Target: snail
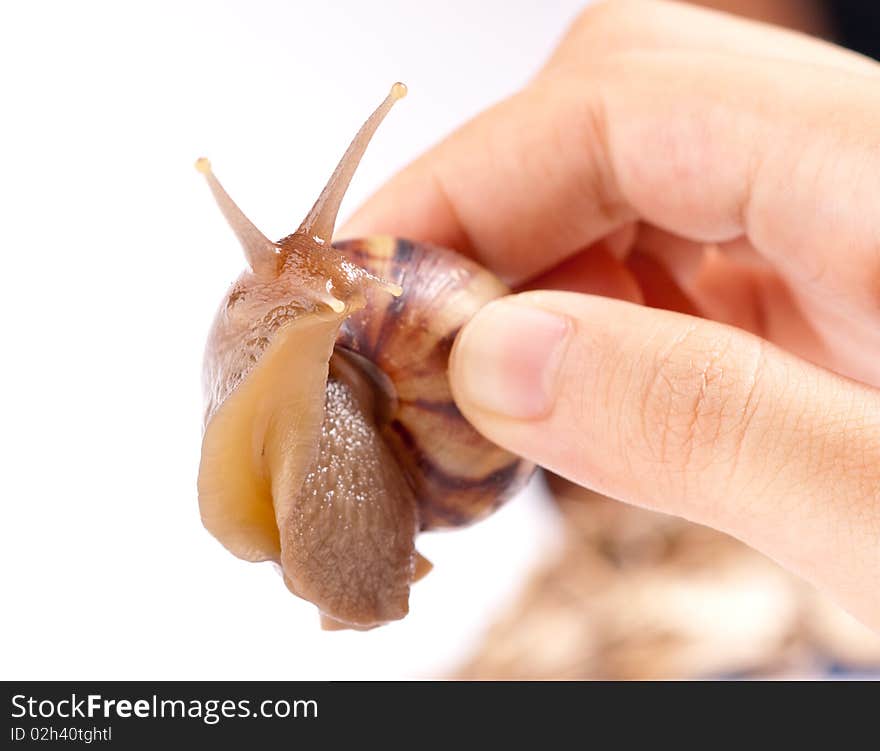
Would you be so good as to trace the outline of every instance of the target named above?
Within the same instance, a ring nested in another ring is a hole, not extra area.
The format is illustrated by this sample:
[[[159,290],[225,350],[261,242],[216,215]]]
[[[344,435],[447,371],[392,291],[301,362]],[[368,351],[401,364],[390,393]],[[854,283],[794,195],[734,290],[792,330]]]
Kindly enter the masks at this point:
[[[244,250],[249,268],[234,282],[217,311],[206,345],[203,372],[205,407],[198,491],[202,523],[230,552],[248,561],[275,561],[289,590],[319,607],[323,628],[368,629],[407,615],[410,585],[430,571],[431,564],[414,550],[418,531],[463,526],[486,516],[525,484],[533,466],[484,439],[462,416],[452,400],[447,374],[448,357],[458,329],[486,302],[509,292],[500,280],[473,261],[449,250],[385,236],[330,244],[341,200],[374,131],[407,87],[398,83],[363,125],[298,230],[275,243],[266,238],[231,200],[203,157],[196,164]]]

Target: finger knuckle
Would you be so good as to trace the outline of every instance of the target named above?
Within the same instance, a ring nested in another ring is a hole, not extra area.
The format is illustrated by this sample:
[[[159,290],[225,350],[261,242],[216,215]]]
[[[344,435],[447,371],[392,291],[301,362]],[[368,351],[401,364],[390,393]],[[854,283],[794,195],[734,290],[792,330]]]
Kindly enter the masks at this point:
[[[762,370],[763,350],[759,340],[746,340],[735,334],[719,334],[696,324],[658,353],[644,374],[639,395],[641,444],[646,447],[649,461],[659,464],[671,472],[682,473],[697,477],[711,467],[726,466],[733,471],[757,407],[758,384]]]

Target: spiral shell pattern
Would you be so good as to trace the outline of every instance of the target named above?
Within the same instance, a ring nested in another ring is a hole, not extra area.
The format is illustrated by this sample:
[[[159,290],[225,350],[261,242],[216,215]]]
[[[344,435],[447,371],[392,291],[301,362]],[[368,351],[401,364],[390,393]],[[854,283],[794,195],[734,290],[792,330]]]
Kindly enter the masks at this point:
[[[466,421],[453,401],[447,374],[450,352],[458,331],[481,306],[509,291],[499,279],[471,260],[442,248],[389,237],[374,237],[338,243],[334,246],[372,274],[400,285],[404,290],[400,298],[376,293],[363,310],[344,321],[336,346],[368,359],[390,380],[395,394],[382,432],[408,478],[418,500],[421,530],[462,526],[487,516],[524,485],[534,466],[486,440]]]

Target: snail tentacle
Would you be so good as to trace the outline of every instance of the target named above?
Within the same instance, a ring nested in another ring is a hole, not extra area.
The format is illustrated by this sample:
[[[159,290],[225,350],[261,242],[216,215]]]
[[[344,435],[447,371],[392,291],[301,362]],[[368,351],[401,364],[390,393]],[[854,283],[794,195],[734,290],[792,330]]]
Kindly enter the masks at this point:
[[[225,218],[237,236],[244,250],[249,265],[256,274],[267,277],[274,276],[277,272],[279,248],[262,233],[247,217],[228,194],[214,174],[209,160],[203,157],[196,160],[196,169],[203,174]]]
[[[349,146],[317,200],[296,232],[311,237],[323,243],[331,240],[341,202],[364,153],[374,133],[396,101],[404,97],[407,92],[406,86],[399,82],[393,85],[388,95],[363,125]]]

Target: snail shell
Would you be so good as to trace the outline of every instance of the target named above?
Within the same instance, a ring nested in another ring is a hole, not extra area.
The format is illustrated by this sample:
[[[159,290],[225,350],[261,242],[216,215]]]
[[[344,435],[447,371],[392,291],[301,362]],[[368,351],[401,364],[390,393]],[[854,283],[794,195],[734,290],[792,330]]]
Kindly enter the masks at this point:
[[[379,277],[398,283],[404,290],[400,297],[381,296],[344,322],[336,346],[364,357],[389,379],[394,389],[394,410],[382,434],[412,482],[419,504],[421,530],[466,525],[489,514],[518,489],[531,471],[526,463],[483,438],[462,416],[453,400],[446,371],[453,342],[460,328],[482,305],[509,292],[504,284],[484,268],[457,253],[442,248],[389,237],[377,237],[336,244],[343,253]]]
[[[197,163],[243,246],[250,266],[233,285],[219,309],[209,336],[204,365],[205,427],[198,484],[202,523],[234,554],[251,561],[272,560],[280,564],[288,589],[318,606],[325,628],[369,628],[406,615],[410,585],[431,567],[414,549],[416,531],[465,525],[490,513],[525,482],[533,467],[482,438],[461,415],[452,400],[447,375],[449,353],[458,330],[484,303],[507,292],[505,285],[479,265],[451,251],[391,238],[373,238],[329,245],[340,201],[373,131],[404,89],[399,83],[364,125],[305,221],[295,233],[274,244],[262,235],[231,201],[203,159]]]

